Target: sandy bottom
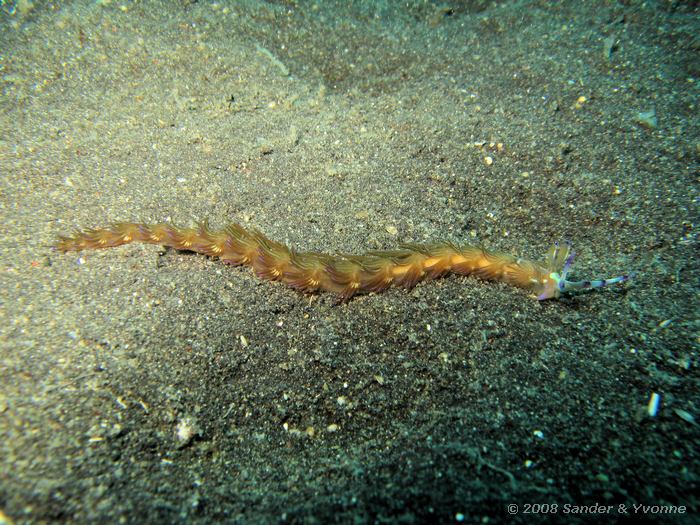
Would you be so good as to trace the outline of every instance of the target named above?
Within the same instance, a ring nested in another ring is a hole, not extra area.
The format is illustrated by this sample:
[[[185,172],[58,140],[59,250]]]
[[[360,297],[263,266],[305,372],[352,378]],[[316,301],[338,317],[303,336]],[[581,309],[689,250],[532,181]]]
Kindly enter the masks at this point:
[[[697,177],[700,154],[698,103],[700,15],[691,2],[381,2],[30,2],[23,0],[0,6],[0,434],[0,523],[301,523],[542,522],[555,514],[569,522],[627,517],[693,522],[699,510],[698,341]],[[143,245],[62,255],[51,248],[59,234],[118,221],[194,223],[207,219],[217,228],[233,220],[304,251],[351,253],[440,240],[472,243],[538,260],[555,240],[571,240],[578,253],[573,278],[611,277],[634,270],[638,277],[623,285],[543,303],[508,285],[455,276],[340,303],[330,294],[306,295],[203,256]]]

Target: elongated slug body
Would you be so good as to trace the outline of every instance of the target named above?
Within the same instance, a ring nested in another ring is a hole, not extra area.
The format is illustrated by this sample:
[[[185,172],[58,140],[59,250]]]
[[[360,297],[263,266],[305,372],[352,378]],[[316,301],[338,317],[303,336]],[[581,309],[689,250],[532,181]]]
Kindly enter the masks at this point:
[[[626,281],[632,276],[626,275],[603,280],[569,281],[566,278],[575,257],[569,242],[561,246],[557,243],[549,250],[541,264],[471,245],[457,245],[450,242],[439,242],[427,244],[405,244],[394,250],[370,251],[363,255],[332,255],[310,252],[298,252],[266,237],[259,231],[232,224],[221,230],[211,230],[205,222],[194,228],[182,228],[169,224],[116,223],[107,227],[76,232],[73,236],[61,236],[55,247],[62,252],[113,247],[134,242],[157,244],[216,257],[229,264],[251,266],[257,275],[263,278],[280,281],[302,292],[327,291],[337,294],[344,302],[359,293],[380,292],[393,285],[412,287],[420,281],[430,280],[448,273],[471,275],[487,280],[500,281],[531,291],[540,300],[558,298],[561,294],[583,289],[592,289]]]

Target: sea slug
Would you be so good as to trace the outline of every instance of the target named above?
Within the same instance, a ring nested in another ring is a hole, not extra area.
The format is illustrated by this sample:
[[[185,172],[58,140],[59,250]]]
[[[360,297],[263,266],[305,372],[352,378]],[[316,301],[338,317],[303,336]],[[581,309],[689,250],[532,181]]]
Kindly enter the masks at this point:
[[[627,281],[632,275],[623,275],[609,279],[577,281],[566,280],[575,255],[569,243],[552,245],[541,264],[472,245],[458,245],[451,242],[438,242],[426,244],[404,244],[395,250],[370,251],[362,255],[333,255],[311,252],[298,252],[268,238],[259,231],[232,224],[221,230],[211,230],[206,222],[194,228],[182,228],[169,224],[116,223],[107,227],[76,232],[73,236],[61,236],[55,247],[62,252],[113,247],[134,242],[157,244],[216,257],[229,264],[251,266],[257,275],[265,279],[278,280],[302,292],[328,291],[337,294],[343,302],[360,293],[380,292],[394,285],[410,288],[420,281],[430,280],[448,273],[471,275],[487,280],[500,281],[532,292],[540,300],[558,298],[561,294],[584,289],[593,289]]]

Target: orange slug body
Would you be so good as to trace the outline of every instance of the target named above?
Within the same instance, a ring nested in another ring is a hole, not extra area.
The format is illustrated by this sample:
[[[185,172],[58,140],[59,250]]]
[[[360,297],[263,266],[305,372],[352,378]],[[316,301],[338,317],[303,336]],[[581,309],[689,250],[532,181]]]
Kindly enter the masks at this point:
[[[572,288],[593,288],[629,279],[625,276],[603,281],[585,281],[574,283],[564,280],[573,256],[569,247],[560,250],[555,244],[542,264],[536,263],[471,245],[458,246],[450,242],[440,242],[428,244],[404,244],[398,250],[372,251],[360,256],[348,255],[332,255],[310,252],[300,253],[268,238],[258,231],[233,224],[221,230],[211,230],[205,222],[194,228],[182,228],[169,224],[117,223],[105,228],[84,230],[71,237],[61,236],[55,248],[63,252],[113,247],[134,242],[156,244],[216,257],[229,264],[251,266],[257,275],[263,278],[280,281],[302,292],[328,291],[337,294],[344,301],[359,293],[380,292],[393,285],[412,287],[420,281],[433,279],[450,272],[465,275],[473,275],[486,280],[501,281],[533,292],[540,299],[555,298]]]

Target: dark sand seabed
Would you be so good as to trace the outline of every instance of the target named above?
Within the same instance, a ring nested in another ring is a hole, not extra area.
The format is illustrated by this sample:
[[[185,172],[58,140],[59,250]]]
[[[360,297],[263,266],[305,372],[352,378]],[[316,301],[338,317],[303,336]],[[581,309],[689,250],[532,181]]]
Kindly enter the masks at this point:
[[[74,523],[535,523],[549,520],[576,522],[636,520],[688,523],[699,521],[698,208],[700,17],[695,1],[480,1],[332,2],[88,1],[67,3],[23,0],[0,6],[0,231],[0,523]],[[51,248],[58,234],[120,220],[191,224],[206,218],[216,227],[234,220],[302,250],[350,253],[434,240],[471,242],[538,260],[556,239],[570,239],[578,251],[574,278],[611,277],[634,270],[640,272],[631,283],[542,303],[517,288],[457,275],[338,304],[332,295],[306,295],[206,257],[141,244],[94,252],[60,254]],[[651,393],[661,396],[657,414],[649,415]]]

